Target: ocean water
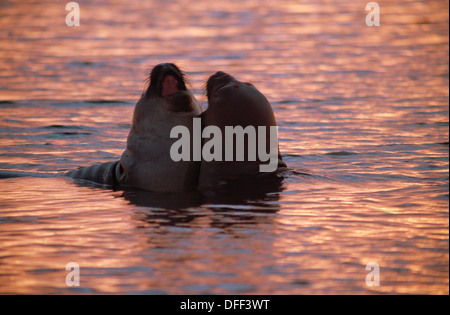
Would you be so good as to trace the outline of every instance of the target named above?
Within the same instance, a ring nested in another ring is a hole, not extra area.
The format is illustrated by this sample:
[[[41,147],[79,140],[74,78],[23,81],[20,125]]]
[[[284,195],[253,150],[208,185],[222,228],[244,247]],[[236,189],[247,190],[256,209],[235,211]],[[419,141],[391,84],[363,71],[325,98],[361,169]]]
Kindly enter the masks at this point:
[[[0,216],[0,294],[413,294],[449,294],[449,2],[441,0],[379,1],[381,26],[367,27],[365,1],[291,0],[188,1],[184,0],[160,1],[114,0],[80,1],[80,26],[67,27],[65,3],[54,1],[0,1],[0,175]],[[203,88],[207,78],[219,69],[252,83],[271,101],[279,127],[280,150],[291,171],[285,175],[281,190],[259,194],[243,187],[233,193],[209,195],[199,193],[165,194],[107,189],[55,176],[61,172],[96,163],[118,160],[125,147],[134,106],[142,91],[148,70],[160,62],[174,62],[186,72],[191,90],[207,109]],[[66,285],[67,263],[76,262],[80,269],[80,286]],[[369,262],[379,265],[379,286],[368,286]]]

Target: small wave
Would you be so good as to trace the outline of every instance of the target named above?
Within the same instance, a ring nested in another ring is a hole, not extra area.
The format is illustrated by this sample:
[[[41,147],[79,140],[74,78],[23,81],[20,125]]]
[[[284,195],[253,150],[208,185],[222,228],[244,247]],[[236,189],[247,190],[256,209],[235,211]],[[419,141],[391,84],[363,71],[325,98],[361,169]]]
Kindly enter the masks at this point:
[[[80,130],[86,128],[81,126],[63,125],[47,125],[49,126],[44,126],[39,128],[46,129],[78,129]]]
[[[12,105],[16,103],[17,102],[6,100],[0,100],[0,105]]]
[[[359,153],[344,151],[337,151],[335,152],[330,152],[325,154],[325,155],[336,156],[347,156],[356,155]]]
[[[295,168],[297,169],[290,169],[286,171],[281,174],[286,180],[303,181],[307,179],[320,180],[324,180],[328,181],[333,179],[322,174],[322,175],[317,174],[312,172],[312,171],[299,168]]]
[[[124,104],[128,103],[123,101],[117,100],[106,100],[101,99],[97,100],[88,100],[84,101],[85,103],[98,104]]]
[[[285,153],[287,154],[283,154],[282,157],[283,159],[288,158],[299,158],[303,156],[304,155],[292,153]]]
[[[313,176],[309,171],[301,169],[292,169],[288,172],[295,175],[306,176]]]
[[[93,133],[93,129],[86,126],[70,125],[48,125],[46,126],[42,126],[37,129],[53,130],[52,135],[74,136],[81,136],[92,135]]]
[[[32,177],[45,178],[49,178],[57,176],[57,174],[51,173],[28,172],[18,171],[0,170],[0,179],[14,178],[23,177]]]
[[[81,100],[63,101],[55,99],[51,99],[39,100],[29,99],[31,100],[10,101],[12,100],[0,100],[0,107],[27,107],[42,106],[42,105],[61,108],[61,107],[68,108],[76,108],[86,106],[92,106],[92,104],[99,106],[130,106],[135,104],[135,101],[114,100],[104,99]]]
[[[86,132],[63,132],[59,133],[55,133],[59,135],[70,136],[79,136],[92,135],[92,133]]]

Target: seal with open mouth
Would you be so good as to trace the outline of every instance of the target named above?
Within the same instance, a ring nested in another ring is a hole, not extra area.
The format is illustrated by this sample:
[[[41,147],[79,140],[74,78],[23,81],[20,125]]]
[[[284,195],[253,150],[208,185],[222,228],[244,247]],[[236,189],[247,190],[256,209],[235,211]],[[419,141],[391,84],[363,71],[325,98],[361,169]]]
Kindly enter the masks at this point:
[[[127,149],[123,152],[120,161],[86,167],[64,174],[73,178],[93,181],[102,184],[124,187],[132,187],[144,190],[159,192],[171,192],[195,190],[197,186],[200,162],[186,161],[174,162],[170,157],[170,149],[175,140],[170,137],[171,129],[175,126],[184,125],[192,132],[193,118],[201,114],[201,108],[186,86],[184,75],[176,65],[169,63],[157,65],[151,72],[148,86],[135,106],[131,129],[127,141]]]

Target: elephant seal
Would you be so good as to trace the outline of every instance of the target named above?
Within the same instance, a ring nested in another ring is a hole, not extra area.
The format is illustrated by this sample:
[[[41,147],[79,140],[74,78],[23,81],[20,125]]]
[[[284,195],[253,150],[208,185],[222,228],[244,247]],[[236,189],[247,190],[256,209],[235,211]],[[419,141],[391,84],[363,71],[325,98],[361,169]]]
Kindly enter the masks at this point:
[[[197,186],[200,162],[188,161],[173,162],[170,156],[170,149],[175,140],[169,137],[172,128],[179,125],[186,126],[192,132],[193,118],[201,115],[201,108],[191,93],[186,87],[184,75],[176,65],[169,63],[157,65],[150,73],[148,86],[135,106],[131,129],[128,136],[126,149],[123,153],[119,161],[90,166],[66,173],[66,175],[73,178],[89,180],[102,184],[124,187],[132,187],[144,190],[158,192],[174,192],[195,190]]]
[[[203,158],[201,164],[199,180],[199,188],[203,190],[214,189],[224,183],[229,183],[238,181],[255,182],[261,183],[279,177],[274,175],[286,170],[286,165],[283,161],[279,150],[275,117],[271,105],[264,95],[255,88],[252,84],[239,81],[227,73],[217,72],[208,79],[206,87],[208,102],[208,109],[201,114],[203,135],[206,133],[215,134],[211,141],[219,135],[221,138],[219,142],[222,146],[222,156],[217,159],[205,159],[205,149],[209,142],[203,139]],[[242,131],[255,131],[251,139],[250,132],[243,137],[240,149],[241,159],[238,158],[238,136],[228,137],[233,128],[238,128]],[[253,154],[253,159],[250,149],[259,151],[271,152],[272,169],[267,167],[267,159],[264,160],[260,154]],[[231,154],[225,151],[230,149],[231,144]]]

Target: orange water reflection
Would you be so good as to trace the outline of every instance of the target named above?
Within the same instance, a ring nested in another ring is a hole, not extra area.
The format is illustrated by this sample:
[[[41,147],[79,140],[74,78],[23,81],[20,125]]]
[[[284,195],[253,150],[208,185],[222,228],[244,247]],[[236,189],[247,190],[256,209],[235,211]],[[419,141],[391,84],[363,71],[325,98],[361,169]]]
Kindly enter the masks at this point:
[[[131,196],[118,192],[80,186],[64,178],[22,178],[0,179],[0,293],[251,293],[255,294],[352,293],[405,293],[448,294],[448,1],[382,1],[382,27],[366,28],[364,6],[351,1],[237,1],[233,2],[177,1],[102,1],[81,4],[81,27],[66,27],[64,5],[48,1],[10,1],[0,4],[0,170],[54,173],[93,163],[117,160],[124,149],[134,104],[142,91],[147,70],[158,62],[175,62],[185,69],[196,97],[205,103],[202,89],[208,76],[218,70],[228,71],[242,80],[252,81],[271,101],[280,127],[280,148],[289,166],[308,175],[291,174],[286,180],[284,189],[276,198],[264,200],[207,200],[197,196]],[[364,284],[366,263],[376,261],[382,269],[382,286],[369,288]],[[81,266],[81,288],[70,288],[65,285],[66,264],[73,260]],[[124,103],[102,102],[97,100],[125,101]]]

